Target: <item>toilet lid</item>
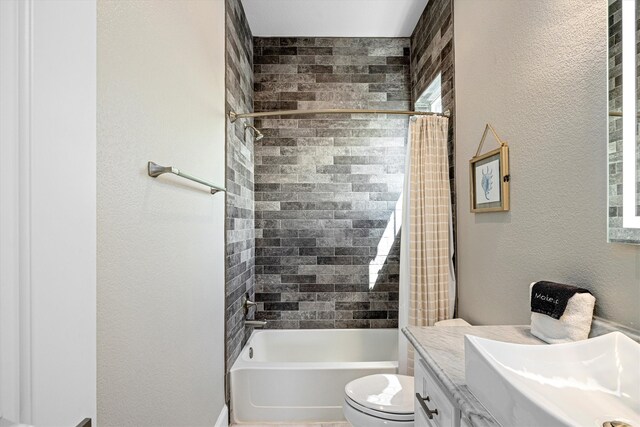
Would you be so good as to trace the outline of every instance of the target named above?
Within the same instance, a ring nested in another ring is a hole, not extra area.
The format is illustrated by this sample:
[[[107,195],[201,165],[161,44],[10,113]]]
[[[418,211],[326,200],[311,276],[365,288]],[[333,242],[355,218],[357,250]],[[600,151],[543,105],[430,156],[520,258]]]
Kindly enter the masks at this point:
[[[345,392],[347,397],[361,407],[388,414],[407,415],[414,413],[414,378],[409,376],[392,374],[377,374],[356,379],[345,386]]]

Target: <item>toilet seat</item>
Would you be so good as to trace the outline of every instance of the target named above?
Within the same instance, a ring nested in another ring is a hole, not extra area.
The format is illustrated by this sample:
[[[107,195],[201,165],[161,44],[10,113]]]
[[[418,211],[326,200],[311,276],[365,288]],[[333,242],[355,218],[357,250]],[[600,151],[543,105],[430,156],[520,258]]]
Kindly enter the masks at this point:
[[[368,415],[385,420],[392,421],[414,421],[414,413],[400,414],[389,412],[377,411],[359,404],[348,397],[346,397],[345,400],[346,404],[356,410]]]
[[[345,403],[360,412],[380,419],[403,422],[414,420],[414,378],[409,376],[392,374],[376,374],[357,379],[345,385]]]

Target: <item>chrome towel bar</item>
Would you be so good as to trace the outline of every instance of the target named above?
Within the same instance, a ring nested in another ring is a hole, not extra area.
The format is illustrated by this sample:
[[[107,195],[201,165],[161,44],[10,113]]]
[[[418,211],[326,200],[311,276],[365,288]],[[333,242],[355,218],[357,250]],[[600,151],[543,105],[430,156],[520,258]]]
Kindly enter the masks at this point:
[[[149,160],[148,165],[148,176],[155,178],[166,173],[170,173],[181,177],[201,184],[206,186],[210,188],[211,194],[215,194],[221,191],[225,193],[226,189],[222,187],[219,187],[201,179],[185,173],[180,171],[180,169],[174,167],[168,166],[167,167],[159,165]]]

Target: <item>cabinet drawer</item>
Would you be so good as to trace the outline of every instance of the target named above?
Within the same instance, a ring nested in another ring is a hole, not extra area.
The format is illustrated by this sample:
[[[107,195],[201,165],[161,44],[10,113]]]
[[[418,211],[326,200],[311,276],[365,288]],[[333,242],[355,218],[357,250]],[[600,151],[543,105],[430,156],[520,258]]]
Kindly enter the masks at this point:
[[[416,355],[414,368],[415,382],[415,392],[419,394],[424,400],[425,405],[432,411],[437,411],[437,414],[432,412],[432,418],[428,420],[430,424],[421,424],[426,426],[445,427],[459,427],[460,419],[460,414],[449,397],[447,392],[426,364],[420,357]],[[419,411],[424,412],[421,416],[428,419],[428,415],[423,409],[416,395],[415,410],[417,420]],[[417,422],[416,427],[421,426]]]

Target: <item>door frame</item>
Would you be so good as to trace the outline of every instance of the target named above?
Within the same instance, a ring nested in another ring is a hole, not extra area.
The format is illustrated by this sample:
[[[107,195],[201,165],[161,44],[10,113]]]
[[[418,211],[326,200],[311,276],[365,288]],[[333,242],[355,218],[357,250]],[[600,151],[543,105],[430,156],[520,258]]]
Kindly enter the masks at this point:
[[[85,418],[96,419],[96,78],[96,0],[0,0],[0,414],[10,421],[41,426],[75,425]]]
[[[31,421],[31,311],[30,298],[31,284],[30,229],[31,207],[30,164],[31,142],[31,103],[32,27],[32,0],[0,0],[0,414],[7,419]]]

